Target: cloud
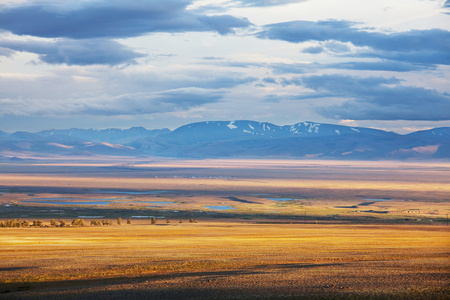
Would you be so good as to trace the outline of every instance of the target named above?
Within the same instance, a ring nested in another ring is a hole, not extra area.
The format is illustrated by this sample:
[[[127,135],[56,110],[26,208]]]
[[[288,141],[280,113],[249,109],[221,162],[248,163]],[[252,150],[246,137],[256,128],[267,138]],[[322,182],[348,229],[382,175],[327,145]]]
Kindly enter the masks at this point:
[[[318,54],[323,52],[326,50],[321,46],[310,46],[312,47],[308,47],[302,50],[303,53],[316,54]]]
[[[328,20],[315,22],[307,21],[296,21],[266,25],[263,30],[255,35],[260,38],[282,40],[294,43],[300,43],[310,41],[317,41],[321,42],[336,41],[343,43],[351,43],[356,46],[363,47],[370,47],[372,51],[367,54],[361,54],[361,56],[368,56],[417,63],[440,64],[450,64],[450,31],[438,29],[422,30],[414,30],[389,34],[356,28],[357,23],[346,21]],[[335,44],[334,49],[338,51],[347,51],[343,45]],[[360,54],[355,54],[355,56],[360,56]],[[320,49],[317,49],[318,54]]]
[[[309,0],[242,0],[236,2],[241,6],[261,7],[274,6],[284,5],[294,3],[296,3],[305,2]]]
[[[302,78],[302,85],[316,92],[309,95],[298,96],[298,99],[312,98],[333,97],[343,98],[348,100],[341,104],[318,108],[316,111],[324,117],[335,119],[370,120],[424,120],[435,121],[450,120],[450,95],[445,93],[440,93],[435,90],[418,87],[400,85],[400,80],[396,78],[368,77],[364,78],[341,75],[323,75],[319,76],[311,76]]]
[[[186,0],[167,0],[163,1],[155,0],[127,1],[115,0],[101,0],[99,1],[81,2],[77,7],[64,6],[64,1],[59,6],[49,1],[35,1],[22,3],[17,5],[0,7],[0,28],[18,35],[29,35],[38,37],[53,38],[60,37],[76,39],[105,38],[122,38],[139,36],[154,32],[167,32],[172,33],[194,31],[216,31],[221,34],[227,34],[238,28],[248,27],[250,23],[246,18],[238,18],[228,15],[202,15],[186,9],[190,2]]]
[[[51,64],[84,65],[91,65],[95,64],[106,65],[116,65],[126,63],[132,63],[137,58],[146,56],[135,52],[120,43],[113,41],[104,39],[82,40],[59,39],[55,41],[36,41],[32,40],[22,41],[0,40],[0,46],[14,50],[14,51],[27,52],[38,54],[41,61]]]
[[[81,97],[73,98],[67,97],[64,101],[47,98],[24,98],[18,99],[4,98],[0,98],[0,104],[3,108],[1,115],[14,115],[18,116],[37,115],[43,116],[82,115],[100,116],[135,115],[139,115],[180,111],[185,110],[203,105],[220,101],[223,97],[224,93],[219,91],[195,88],[187,88],[157,92],[147,92],[129,93],[112,96],[106,95],[94,97]]]
[[[144,68],[138,65],[131,65],[126,68],[109,68],[105,66],[96,65],[89,68],[80,67],[62,68],[54,68],[51,75],[24,75],[17,73],[8,73],[0,74],[0,118],[7,115],[24,116],[40,115],[49,116],[106,115],[125,115],[150,114],[160,112],[170,112],[186,110],[193,108],[220,101],[230,88],[251,83],[257,79],[234,72],[211,72],[211,67],[193,70],[182,67],[167,69],[163,72],[156,70]]]
[[[15,52],[10,49],[1,47],[1,42],[0,45],[0,56],[4,56],[9,57],[13,55],[14,53]]]
[[[276,79],[271,77],[266,77],[268,78],[264,78],[262,81],[265,83],[270,84],[277,84],[277,83]]]
[[[79,99],[78,102],[82,104],[71,114],[112,116],[117,115],[138,115],[159,113],[181,111],[200,106],[209,103],[215,103],[219,101],[223,98],[223,92],[194,88],[180,89],[166,91],[155,93],[142,93],[126,94],[113,97],[90,99]]]
[[[332,64],[324,65],[324,68],[344,69],[351,70],[358,70],[381,71],[405,72],[425,70],[429,70],[436,69],[434,66],[425,64],[416,64],[404,62],[388,60],[382,60],[384,61],[368,62],[352,62],[336,63]]]

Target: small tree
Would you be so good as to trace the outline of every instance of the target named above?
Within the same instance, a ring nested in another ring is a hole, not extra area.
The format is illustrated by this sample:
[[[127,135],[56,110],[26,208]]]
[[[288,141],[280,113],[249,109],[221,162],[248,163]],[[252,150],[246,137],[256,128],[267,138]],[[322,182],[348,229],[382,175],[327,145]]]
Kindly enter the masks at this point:
[[[117,225],[121,225],[121,222],[122,220],[119,216],[117,219]]]
[[[60,220],[60,227],[65,227],[66,226],[66,222],[64,220]]]
[[[131,218],[128,218],[127,220],[127,224],[131,224]]]
[[[96,220],[91,220],[91,225],[96,226],[101,226],[101,222],[100,222]]]
[[[151,220],[151,224],[156,224],[156,219],[154,216]]]
[[[42,221],[40,220],[37,220],[33,221],[33,226],[36,227],[41,227],[42,225]]]
[[[50,225],[53,227],[57,226],[56,225],[56,221],[53,219],[51,220],[50,221]]]

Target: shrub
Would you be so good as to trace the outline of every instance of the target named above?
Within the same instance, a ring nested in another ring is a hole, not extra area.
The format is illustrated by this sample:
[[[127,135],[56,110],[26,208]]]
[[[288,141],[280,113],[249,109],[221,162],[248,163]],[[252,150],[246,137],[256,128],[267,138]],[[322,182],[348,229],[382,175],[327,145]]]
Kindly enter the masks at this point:
[[[156,219],[154,216],[151,220],[151,224],[156,224]]]
[[[66,225],[65,221],[64,220],[60,220],[60,225],[58,226],[63,227],[67,226]]]
[[[101,226],[102,225],[101,222],[100,222],[96,220],[91,220],[91,225],[96,226]]]
[[[84,226],[85,224],[84,220],[82,219],[75,219],[72,221],[72,225],[75,226]]]
[[[50,226],[54,227],[57,226],[56,222],[53,218],[51,221],[50,219]]]
[[[127,220],[127,224],[131,224],[131,219],[129,217]]]
[[[167,218],[166,223],[169,224],[170,222],[169,218],[168,220]]]
[[[41,227],[42,225],[42,221],[40,220],[37,220],[33,221],[33,226],[36,227]]]
[[[122,220],[119,216],[117,219],[117,225],[121,225],[121,220]]]

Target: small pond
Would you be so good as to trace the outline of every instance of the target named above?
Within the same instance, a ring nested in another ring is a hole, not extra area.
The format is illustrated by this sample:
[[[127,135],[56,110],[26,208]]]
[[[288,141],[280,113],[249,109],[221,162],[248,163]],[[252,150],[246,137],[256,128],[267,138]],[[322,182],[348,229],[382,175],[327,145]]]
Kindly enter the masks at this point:
[[[204,206],[207,208],[215,210],[228,210],[237,209],[231,206]]]

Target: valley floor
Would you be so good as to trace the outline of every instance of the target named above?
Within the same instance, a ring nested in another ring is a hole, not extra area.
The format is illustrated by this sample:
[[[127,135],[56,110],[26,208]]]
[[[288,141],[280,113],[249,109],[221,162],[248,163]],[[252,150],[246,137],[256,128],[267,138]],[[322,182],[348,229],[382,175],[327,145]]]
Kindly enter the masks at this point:
[[[252,299],[283,298],[332,298],[447,299],[450,295],[448,249],[450,235],[447,226],[375,225],[345,225],[255,224],[206,222],[195,223],[62,228],[9,228],[0,230],[0,294],[3,299],[110,299],[128,298],[151,299],[225,299],[248,298]]]
[[[9,220],[42,221],[44,227],[0,227],[0,299],[13,299],[278,299],[450,299],[450,269],[449,258],[450,234],[448,223],[450,192],[450,164],[441,162],[361,162],[273,160],[139,160],[128,158],[82,158],[46,160],[36,158],[17,162],[0,163],[0,225]],[[108,220],[115,225],[92,226],[90,220],[102,221]],[[50,227],[51,220],[66,222],[67,227]],[[70,226],[73,219],[84,219],[86,226]],[[117,225],[117,218],[122,218],[122,225]]]

